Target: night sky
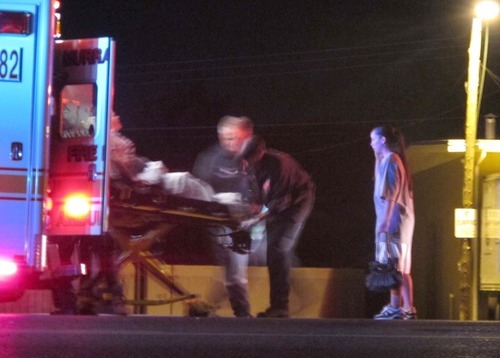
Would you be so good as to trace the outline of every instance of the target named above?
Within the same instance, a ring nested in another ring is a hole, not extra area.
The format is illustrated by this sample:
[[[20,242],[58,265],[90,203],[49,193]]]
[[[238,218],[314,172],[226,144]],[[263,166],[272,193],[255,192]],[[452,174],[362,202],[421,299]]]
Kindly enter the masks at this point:
[[[409,142],[463,137],[465,110],[465,83],[467,75],[467,50],[470,38],[472,0],[396,0],[278,1],[144,0],[140,1],[88,0],[62,0],[62,38],[114,37],[117,45],[115,108],[124,123],[124,133],[136,142],[139,153],[154,160],[163,160],[172,171],[189,171],[197,154],[216,140],[215,124],[225,114],[246,115],[254,120],[257,132],[263,135],[270,146],[288,152],[297,158],[312,175],[317,184],[317,204],[297,249],[298,255],[305,266],[342,267],[365,267],[372,251],[373,210],[372,197],[373,154],[369,145],[369,131],[376,125],[390,123],[400,127]],[[500,22],[490,26],[490,48],[481,114],[499,113],[500,39]],[[478,134],[482,135],[481,121]]]

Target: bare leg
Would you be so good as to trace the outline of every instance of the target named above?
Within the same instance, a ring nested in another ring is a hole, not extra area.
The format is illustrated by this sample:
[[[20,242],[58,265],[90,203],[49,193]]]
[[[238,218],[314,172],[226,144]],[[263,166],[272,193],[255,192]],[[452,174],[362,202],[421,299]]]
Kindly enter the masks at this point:
[[[403,284],[401,290],[402,302],[402,306],[405,311],[409,311],[413,309],[413,282],[411,274],[403,274]]]

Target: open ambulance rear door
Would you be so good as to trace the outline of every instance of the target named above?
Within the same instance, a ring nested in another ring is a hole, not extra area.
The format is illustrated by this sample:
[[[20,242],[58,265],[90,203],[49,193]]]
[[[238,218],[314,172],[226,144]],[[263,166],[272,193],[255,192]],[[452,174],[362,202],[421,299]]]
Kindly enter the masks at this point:
[[[53,84],[54,88],[55,110],[52,120],[50,166],[50,194],[52,205],[47,232],[49,236],[69,236],[102,235],[107,229],[108,189],[108,181],[106,173],[107,142],[112,105],[115,44],[111,38],[97,38],[95,39],[65,40],[56,42]]]

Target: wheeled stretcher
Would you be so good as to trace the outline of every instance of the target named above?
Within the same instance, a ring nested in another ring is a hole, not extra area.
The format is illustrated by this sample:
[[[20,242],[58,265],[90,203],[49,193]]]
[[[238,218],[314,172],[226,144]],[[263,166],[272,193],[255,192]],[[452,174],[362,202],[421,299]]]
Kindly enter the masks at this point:
[[[201,225],[209,229],[221,227],[228,228],[234,232],[234,247],[239,250],[243,247],[250,246],[250,237],[238,231],[239,223],[249,215],[249,206],[242,204],[224,204],[214,201],[207,201],[166,194],[161,186],[142,186],[122,186],[119,190],[113,189],[110,201],[109,232],[111,236],[117,243],[121,252],[117,259],[117,266],[122,265],[127,262],[132,262],[136,268],[135,287],[135,298],[126,302],[135,306],[134,313],[145,313],[147,305],[169,304],[183,300],[189,304],[189,312],[193,315],[205,315],[215,308],[197,299],[196,294],[188,292],[175,281],[166,263],[163,259],[152,254],[151,249],[152,245],[168,235],[177,225]],[[160,301],[147,299],[144,281],[147,274],[151,274],[175,295],[174,299]]]

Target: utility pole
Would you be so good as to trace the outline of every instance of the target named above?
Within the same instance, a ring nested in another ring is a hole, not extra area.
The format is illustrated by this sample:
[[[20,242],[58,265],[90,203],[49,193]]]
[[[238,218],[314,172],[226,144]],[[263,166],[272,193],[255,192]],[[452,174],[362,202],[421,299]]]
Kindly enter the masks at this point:
[[[481,1],[476,7],[476,16],[473,18],[472,25],[470,46],[468,51],[469,55],[468,78],[466,86],[467,95],[465,133],[465,146],[463,200],[462,204],[464,209],[471,209],[470,216],[474,216],[474,226],[473,231],[469,237],[462,238],[462,252],[461,257],[458,263],[458,269],[460,273],[460,293],[459,316],[460,320],[470,320],[471,298],[474,293],[474,288],[473,265],[477,265],[477,259],[471,252],[471,241],[477,239],[477,213],[475,197],[474,197],[476,174],[476,151],[478,112],[480,102],[479,91],[481,56],[482,42],[483,20],[488,20],[498,15],[499,9],[498,4],[493,1]],[[487,52],[487,43],[484,50],[484,61],[486,60]]]
[[[482,29],[481,19],[474,17],[472,24],[471,40],[469,50],[469,60],[467,88],[466,116],[465,131],[465,145],[466,143],[464,167],[463,202],[463,208],[474,209],[474,189],[476,148],[478,108],[478,96],[480,65],[480,60]],[[471,263],[472,259],[470,242],[474,237],[469,238],[462,238],[462,252],[461,257],[458,263],[458,269],[460,273],[460,292],[459,315],[459,320],[468,320],[470,316],[471,276]]]

